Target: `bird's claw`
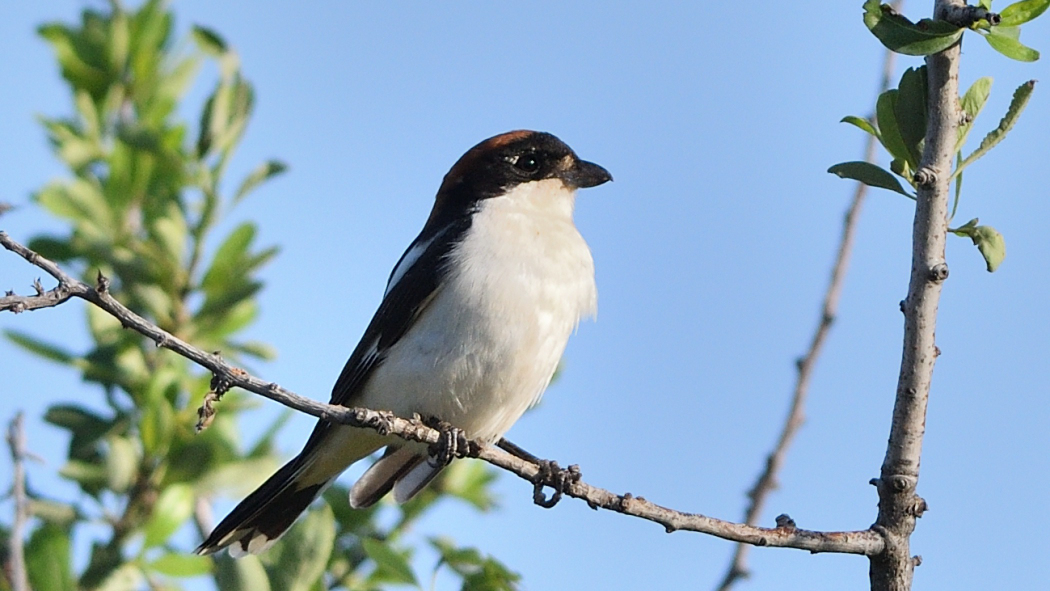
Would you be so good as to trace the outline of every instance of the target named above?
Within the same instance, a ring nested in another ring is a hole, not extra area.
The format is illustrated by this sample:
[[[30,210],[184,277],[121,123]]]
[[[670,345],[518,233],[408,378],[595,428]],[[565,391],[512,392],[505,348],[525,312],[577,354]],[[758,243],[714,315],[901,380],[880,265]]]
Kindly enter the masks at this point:
[[[455,459],[468,456],[470,452],[470,442],[466,435],[465,431],[437,418],[432,417],[425,420],[426,425],[439,431],[439,440],[430,446],[428,462],[433,466],[447,466]]]
[[[582,475],[578,465],[571,465],[563,470],[555,461],[547,460],[539,460],[539,470],[533,482],[534,486],[533,499],[536,504],[545,508],[551,508],[559,502],[565,492],[569,490],[571,485],[581,480]],[[545,486],[550,486],[554,491],[548,499],[543,490]]]

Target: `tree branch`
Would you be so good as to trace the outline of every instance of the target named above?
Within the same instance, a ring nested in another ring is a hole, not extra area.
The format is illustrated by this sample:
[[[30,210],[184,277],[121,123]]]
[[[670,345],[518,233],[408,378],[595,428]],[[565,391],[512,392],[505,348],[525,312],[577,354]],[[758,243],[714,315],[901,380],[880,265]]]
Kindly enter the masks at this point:
[[[869,186],[858,182],[851,202],[844,217],[842,233],[828,286],[824,298],[820,318],[807,351],[797,364],[798,371],[790,407],[776,444],[767,458],[764,468],[748,493],[749,504],[745,512],[744,523],[751,525],[757,524],[769,495],[778,486],[777,477],[787,452],[798,430],[804,422],[804,411],[811,376],[827,336],[836,317],[842,288],[849,265],[857,222]],[[738,580],[751,576],[747,561],[751,545],[738,543],[728,569],[717,587],[717,591],[729,591]],[[895,53],[887,49],[885,53],[878,95],[889,87],[894,67]],[[876,159],[877,138],[869,133],[865,147],[865,161],[874,163]],[[892,3],[893,8],[899,11],[901,2]]]
[[[578,478],[567,479],[551,467],[554,463],[527,459],[510,454],[495,446],[483,446],[471,441],[461,455],[477,458],[515,474],[539,487],[549,486],[566,495],[586,501],[590,507],[605,509],[659,523],[669,532],[681,530],[710,534],[727,540],[762,546],[788,547],[816,552],[850,553],[871,556],[883,552],[884,539],[880,533],[872,529],[840,532],[821,532],[798,529],[791,522],[775,528],[762,528],[669,509],[628,493],[621,495],[587,484]],[[100,275],[97,287],[93,287],[66,274],[53,262],[28,249],[0,230],[0,244],[51,275],[75,297],[88,301],[120,320],[123,325],[151,339],[160,347],[167,348],[205,368],[213,374],[213,401],[232,387],[238,387],[263,396],[299,411],[336,423],[374,429],[383,434],[395,435],[408,440],[434,445],[442,441],[443,433],[430,427],[418,417],[408,419],[395,416],[388,412],[324,404],[302,397],[274,383],[266,382],[226,363],[219,355],[203,351],[162,330],[116,301],[108,292],[108,280]]]
[[[960,116],[958,81],[960,42],[926,58],[928,82],[928,114],[924,153],[915,177],[918,187],[913,229],[913,252],[908,295],[902,306],[905,317],[903,353],[888,445],[877,486],[879,495],[879,513],[875,527],[887,538],[884,551],[871,557],[870,577],[872,590],[904,591],[911,588],[913,569],[919,558],[910,556],[909,540],[917,519],[926,510],[926,502],[916,494],[927,405],[934,364],[939,352],[935,344],[936,316],[943,282],[948,276],[945,254],[951,167]],[[945,20],[964,8],[964,0],[936,0],[934,18]]]
[[[23,544],[25,526],[29,517],[29,509],[26,491],[24,462],[26,457],[26,440],[23,425],[23,415],[20,411],[10,423],[7,436],[13,467],[12,495],[14,503],[14,518],[9,540],[9,562],[7,570],[9,575],[12,591],[29,591]]]

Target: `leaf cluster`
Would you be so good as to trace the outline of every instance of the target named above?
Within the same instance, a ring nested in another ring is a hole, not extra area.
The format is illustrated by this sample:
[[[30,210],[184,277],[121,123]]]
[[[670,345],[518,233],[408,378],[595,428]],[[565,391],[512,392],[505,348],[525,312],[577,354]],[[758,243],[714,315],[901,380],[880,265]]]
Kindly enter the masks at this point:
[[[872,187],[893,191],[912,199],[919,183],[916,179],[923,153],[927,124],[928,100],[926,66],[906,69],[897,87],[879,95],[873,119],[847,115],[842,120],[875,137],[890,156],[890,171],[870,162],[852,161],[835,164],[827,171],[840,177],[855,180]],[[941,51],[959,41],[964,29],[943,21],[924,20],[913,23],[887,5],[882,5],[876,0],[867,0],[864,5],[864,22],[874,35],[889,49],[907,55],[927,55]],[[981,77],[958,99],[964,121],[959,126],[954,169],[950,179],[955,182],[955,194],[951,217],[955,215],[959,205],[964,170],[1001,142],[1017,122],[1034,89],[1035,81],[1025,82],[1016,89],[1008,109],[996,128],[987,133],[977,148],[964,158],[963,149],[974,122],[989,98],[992,82],[991,77]],[[1041,15],[1050,5],[1050,0],[1024,0],[1006,7],[1001,14],[991,13],[991,0],[983,0],[978,7],[984,11],[971,28],[986,39],[992,47],[1011,58],[1026,61],[1038,60],[1038,52],[1019,44],[1019,26]],[[950,232],[971,238],[984,259],[989,272],[996,270],[1005,256],[1005,243],[1001,234],[990,226],[979,226],[976,218]]]
[[[959,41],[966,29],[955,24],[940,20],[924,19],[914,23],[899,13],[890,5],[882,4],[877,0],[866,0],[864,4],[864,22],[873,35],[889,49],[900,54],[915,56],[924,56],[942,51]],[[1023,0],[1010,5],[997,14],[992,12],[992,0],[980,0],[977,7],[982,10],[969,28],[982,36],[993,49],[1012,59],[1029,62],[1039,59],[1039,52],[1022,44],[1019,39],[1021,25],[1038,17],[1050,7],[1050,0]]]
[[[139,338],[97,308],[88,305],[85,313],[90,345],[81,352],[21,331],[7,331],[7,338],[28,351],[75,370],[102,394],[97,401],[55,402],[43,419],[69,437],[67,458],[59,473],[83,493],[71,500],[28,487],[34,526],[25,545],[28,576],[33,589],[176,590],[190,577],[210,577],[220,589],[269,590],[374,589],[419,582],[410,565],[415,550],[404,538],[410,527],[442,498],[455,497],[483,511],[495,506],[488,487],[495,475],[481,463],[459,462],[414,501],[402,507],[350,511],[343,488],[336,486],[290,531],[286,540],[260,558],[200,557],[189,551],[211,525],[208,508],[213,497],[242,497],[279,465],[273,438],[289,415],[278,418],[246,446],[236,425],[252,404],[236,392],[227,393],[222,409],[205,432],[195,433],[196,411],[209,387],[210,376],[189,365],[184,359]],[[98,272],[108,277],[110,294],[177,337],[241,362],[269,360],[276,354],[269,344],[241,338],[258,313],[259,273],[279,250],[259,245],[257,225],[245,220],[224,236],[217,235],[218,222],[255,189],[287,169],[281,161],[265,161],[226,191],[226,170],[253,114],[254,90],[241,71],[238,56],[216,32],[194,26],[190,44],[173,39],[174,17],[163,1],[151,0],[130,12],[113,3],[108,10],[86,9],[77,24],[51,23],[38,30],[54,52],[73,99],[72,116],[40,118],[55,153],[68,169],[68,177],[50,182],[32,196],[36,203],[68,224],[68,233],[34,237],[29,246],[93,282]],[[469,589],[510,589],[516,576],[494,560],[444,542],[432,548]],[[204,62],[216,62],[219,74],[194,126],[178,118],[179,107]],[[87,536],[91,555],[74,557],[75,536]],[[452,548],[468,557],[452,562],[444,556]],[[0,576],[0,591],[10,583]]]

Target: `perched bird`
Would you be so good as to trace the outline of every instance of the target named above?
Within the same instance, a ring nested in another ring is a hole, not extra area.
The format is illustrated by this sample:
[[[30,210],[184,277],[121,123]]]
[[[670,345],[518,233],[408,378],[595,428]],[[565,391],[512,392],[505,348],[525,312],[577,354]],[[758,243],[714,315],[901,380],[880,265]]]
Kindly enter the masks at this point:
[[[603,167],[580,159],[565,143],[549,133],[515,130],[483,141],[465,153],[444,177],[428,220],[391,272],[382,302],[334,386],[330,404],[390,411],[401,417],[433,417],[462,430],[467,437],[487,444],[498,440],[546,390],[577,321],[596,311],[596,290],[591,252],[572,221],[576,189],[598,186],[612,179]],[[428,456],[428,447],[366,429],[319,421],[302,451],[239,504],[196,551],[206,555],[227,547],[233,556],[262,552],[271,546],[322,491],[351,464],[385,447],[385,452],[352,487],[348,500],[353,508],[369,507],[393,489],[395,500],[403,503],[424,488],[445,465]]]

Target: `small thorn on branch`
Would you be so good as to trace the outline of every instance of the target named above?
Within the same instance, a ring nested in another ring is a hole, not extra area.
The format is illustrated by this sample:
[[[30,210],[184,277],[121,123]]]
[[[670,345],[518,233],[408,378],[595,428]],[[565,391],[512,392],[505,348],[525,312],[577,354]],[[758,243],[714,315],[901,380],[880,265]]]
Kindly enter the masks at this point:
[[[928,167],[924,167],[917,171],[914,176],[914,180],[920,187],[928,189],[935,186],[937,179],[936,173]]]
[[[96,286],[96,290],[99,294],[103,294],[108,292],[110,287],[110,280],[99,270],[97,273]]]
[[[795,521],[787,514],[780,514],[775,519],[777,529],[793,530],[797,529]]]
[[[36,278],[33,283],[33,287],[38,297],[45,295],[46,291],[43,287],[40,278]]]
[[[913,515],[917,518],[921,518],[925,512],[929,509],[927,502],[921,497],[915,496],[913,505],[908,509],[909,513]]]
[[[929,272],[929,280],[936,282],[943,282],[949,277],[949,269],[945,263],[939,263],[932,267]]]

